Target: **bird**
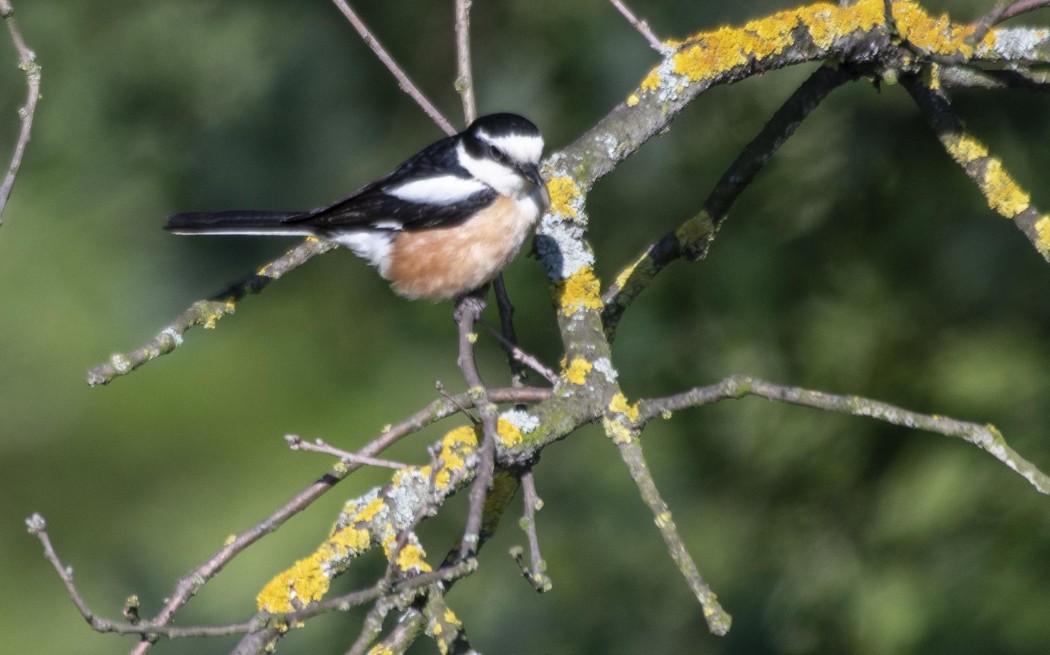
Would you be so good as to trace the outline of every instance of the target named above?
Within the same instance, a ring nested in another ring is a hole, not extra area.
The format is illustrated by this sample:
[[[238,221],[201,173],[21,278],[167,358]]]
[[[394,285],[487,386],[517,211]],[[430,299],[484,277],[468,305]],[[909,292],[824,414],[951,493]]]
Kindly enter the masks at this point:
[[[304,211],[267,211],[245,210],[179,213],[169,216],[164,229],[179,235],[254,235],[313,236],[343,245],[375,267],[396,293],[406,298],[439,301],[460,298],[485,286],[503,270],[517,254],[550,203],[550,195],[538,169],[544,145],[539,129],[529,120],[512,112],[480,116],[461,132],[431,144],[389,172],[331,204]]]

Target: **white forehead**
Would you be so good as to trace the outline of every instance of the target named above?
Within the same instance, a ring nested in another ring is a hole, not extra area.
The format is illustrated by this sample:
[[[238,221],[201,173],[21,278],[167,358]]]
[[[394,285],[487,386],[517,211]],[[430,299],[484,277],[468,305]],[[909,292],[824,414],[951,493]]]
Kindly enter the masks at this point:
[[[540,160],[544,144],[543,139],[538,135],[509,134],[505,135],[493,135],[483,130],[478,130],[477,136],[482,139],[496,146],[515,161],[538,164]]]

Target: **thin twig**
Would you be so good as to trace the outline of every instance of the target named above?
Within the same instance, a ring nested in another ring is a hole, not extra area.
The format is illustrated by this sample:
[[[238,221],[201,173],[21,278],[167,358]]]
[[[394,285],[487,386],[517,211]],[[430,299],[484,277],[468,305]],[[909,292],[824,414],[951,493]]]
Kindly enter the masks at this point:
[[[542,508],[542,501],[537,494],[534,477],[531,468],[527,468],[518,476],[522,484],[524,508],[520,527],[526,532],[530,554],[530,566],[525,564],[521,546],[516,546],[511,549],[511,555],[517,563],[522,574],[530,583],[537,592],[543,593],[549,591],[552,587],[552,581],[546,573],[546,564],[541,555],[535,517],[536,511]]]
[[[353,10],[345,0],[332,0],[378,58],[394,76],[402,90],[406,92],[447,135],[454,135],[457,131],[432,103],[428,100],[409,78],[369,29]]]
[[[975,30],[967,37],[966,42],[971,45],[977,44],[985,37],[992,27],[1004,21],[1022,14],[1050,6],[1050,0],[998,0],[993,8],[973,23]]]
[[[472,0],[455,0],[455,27],[457,62],[457,75],[455,86],[462,99],[465,122],[469,125],[477,117],[471,61],[470,40],[470,13]]]
[[[523,386],[526,373],[526,367],[525,362],[517,357],[515,351],[522,352],[518,347],[518,341],[513,321],[515,310],[507,292],[504,278],[501,272],[493,281],[493,288],[496,299],[501,329],[501,341],[508,356],[508,363],[511,373],[511,386]]]
[[[751,395],[786,403],[834,412],[872,418],[892,424],[963,439],[987,452],[1023,477],[1041,493],[1050,494],[1050,477],[1009,447],[999,430],[994,426],[963,421],[939,415],[927,415],[900,408],[884,402],[853,395],[848,396],[832,394],[802,388],[777,385],[763,380],[744,376],[732,376],[710,386],[700,387],[668,397],[640,401],[637,421],[640,425],[659,415],[665,415],[689,407],[697,407],[725,400]]]
[[[633,434],[628,437],[612,438],[637,487],[644,502],[650,510],[670,555],[703,609],[703,614],[709,629],[715,635],[723,636],[729,632],[732,620],[719,603],[717,597],[702,577],[696,564],[686,548],[668,507],[662,497],[645,460],[640,440]]]
[[[330,470],[319,479],[294,496],[267,517],[230,541],[220,550],[181,579],[161,610],[151,621],[152,626],[166,625],[185,604],[212,578],[216,575],[237,555],[263,537],[275,531],[290,518],[310,505],[342,480],[362,466],[358,464],[340,465]],[[446,399],[439,399],[402,422],[386,429],[358,452],[356,456],[373,457],[401,439],[440,419],[454,414],[459,410]],[[492,389],[487,393],[491,402],[532,402],[550,397],[549,390],[525,389]],[[148,650],[151,641],[142,641],[133,653],[140,655]],[[469,401],[468,393],[453,398]]]
[[[667,54],[671,49],[659,40],[652,31],[646,21],[638,19],[632,11],[620,0],[609,0],[613,5],[626,19],[646,40],[652,49],[661,54]]]
[[[484,320],[478,321],[492,336],[498,340],[507,354],[510,361],[519,366],[523,365],[533,370],[553,385],[557,383],[558,375],[535,357],[524,351],[514,342],[509,339]],[[515,376],[513,381],[519,378]]]
[[[18,110],[21,120],[21,129],[6,173],[0,187],[0,219],[1,219],[8,200],[26,148],[29,141],[37,104],[40,97],[41,68],[36,62],[35,54],[25,43],[14,17],[14,9],[8,0],[0,0],[0,16],[6,24],[19,58],[19,68],[24,71],[27,79],[27,92],[25,104]]]
[[[74,580],[72,567],[65,565],[57,555],[46,529],[46,522],[40,514],[34,514],[26,520],[28,532],[39,539],[43,548],[45,557],[55,570],[66,589],[68,596],[82,616],[92,629],[101,633],[129,634],[162,636],[172,638],[195,637],[210,637],[244,633],[258,628],[261,622],[256,618],[246,622],[226,625],[181,627],[157,626],[139,621],[120,622],[103,619],[95,615],[77,589]]]
[[[288,434],[284,438],[291,450],[325,454],[340,458],[344,463],[389,468],[397,470],[410,466],[405,463],[382,459],[354,453],[337,448],[328,444],[321,439],[317,439],[313,442],[307,442],[298,435]]]
[[[1025,13],[1044,8],[1050,7],[1050,0],[1015,0],[1003,13],[998,22],[1001,22]]]
[[[968,44],[973,45],[980,42],[988,32],[992,26],[1001,21],[1006,11],[1011,5],[1015,4],[1015,0],[998,0],[993,8],[974,23],[975,27],[974,31],[965,39]]]
[[[456,304],[455,314],[459,330],[459,350],[458,363],[471,394],[473,403],[482,418],[483,434],[478,450],[479,459],[476,476],[470,488],[468,517],[460,546],[459,559],[466,559],[476,553],[479,543],[486,495],[491,487],[494,469],[497,432],[497,415],[477,368],[474,358],[473,345],[477,335],[473,330],[484,306],[483,291],[470,294],[459,299]]]
[[[836,67],[822,66],[815,71],[783,104],[726,170],[704,202],[700,212],[677,229],[647,247],[645,251],[615,277],[615,281],[603,294],[603,321],[607,335],[614,336],[616,327],[625,310],[657,274],[671,262],[683,257],[695,262],[706,257],[708,245],[736,200],[785,141],[790,138],[801,123],[833,90],[856,77],[854,73]]]

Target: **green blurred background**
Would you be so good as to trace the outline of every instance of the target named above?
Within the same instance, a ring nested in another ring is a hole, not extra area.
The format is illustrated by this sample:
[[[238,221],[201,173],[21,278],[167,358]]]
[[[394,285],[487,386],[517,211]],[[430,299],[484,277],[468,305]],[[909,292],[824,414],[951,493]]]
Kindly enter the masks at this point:
[[[193,331],[180,351],[104,388],[88,389],[83,372],[112,353],[138,347],[192,301],[219,290],[296,242],[224,238],[183,240],[160,231],[165,215],[176,210],[313,207],[346,193],[441,134],[400,91],[330,3],[268,0],[17,0],[21,28],[43,67],[43,92],[34,135],[0,232],[0,630],[9,653],[114,653],[128,650],[133,640],[88,631],[22,521],[39,510],[89,604],[101,615],[118,618],[124,597],[137,592],[149,616],[181,575],[327,469],[325,457],[288,452],[281,437],[289,431],[352,448],[435,397],[434,381],[459,389],[449,305],[410,304],[393,296],[369,268],[344,251],[316,259],[242,305],[213,332]],[[1050,502],[988,455],[960,441],[753,399],[680,414],[645,431],[649,460],[693,554],[735,621],[729,637],[712,638],[614,450],[596,430],[585,430],[547,450],[536,477],[546,505],[538,520],[554,591],[540,597],[521,579],[505,550],[524,539],[511,519],[482,555],[483,568],[450,596],[476,647],[487,653],[1046,653],[1050,648]],[[1021,452],[1050,469],[1050,269],[1018,231],[996,216],[941,149],[901,88],[858,83],[836,93],[808,120],[741,200],[704,264],[671,266],[622,322],[614,358],[631,397],[667,394],[738,372],[997,425]],[[481,1],[474,6],[474,53],[480,110],[521,112],[542,127],[552,151],[567,144],[629,93],[657,59],[607,2]],[[604,280],[652,240],[693,213],[724,168],[810,70],[798,68],[710,91],[593,190],[591,234]],[[238,559],[180,614],[180,625],[242,620],[262,583],[322,540],[342,501],[384,480],[380,471],[355,477]],[[1050,206],[1050,99],[1018,92],[956,93],[958,109],[1044,209]],[[451,118],[460,116],[453,80],[452,2],[361,2],[358,10],[425,91]],[[553,365],[560,354],[544,272],[536,260],[521,256],[508,273],[523,345]],[[633,2],[661,36],[677,36],[789,7],[789,2],[677,3]],[[282,653],[343,653],[355,637],[361,614],[322,618],[282,643]],[[13,143],[25,85],[6,35],[0,41],[0,155]],[[462,524],[463,498],[422,532],[437,557]],[[230,639],[161,643],[156,653],[226,653]],[[392,456],[416,462],[447,422],[399,447]],[[492,384],[507,380],[502,356],[483,339],[484,374]],[[337,582],[338,591],[367,585],[380,564],[372,559]],[[933,5],[967,21],[993,4],[988,0]]]

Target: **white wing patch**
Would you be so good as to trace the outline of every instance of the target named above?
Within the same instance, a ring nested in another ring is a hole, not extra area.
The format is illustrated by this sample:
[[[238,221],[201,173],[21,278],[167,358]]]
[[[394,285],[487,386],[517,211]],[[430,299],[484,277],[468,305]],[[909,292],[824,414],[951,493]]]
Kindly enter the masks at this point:
[[[364,259],[370,264],[377,268],[381,276],[385,277],[390,264],[390,253],[393,234],[389,232],[361,231],[334,233],[328,239],[352,250],[355,254]]]
[[[415,180],[389,188],[384,188],[384,192],[405,201],[428,204],[441,205],[450,205],[465,200],[472,195],[485,190],[486,186],[477,180],[449,175],[439,176]]]

